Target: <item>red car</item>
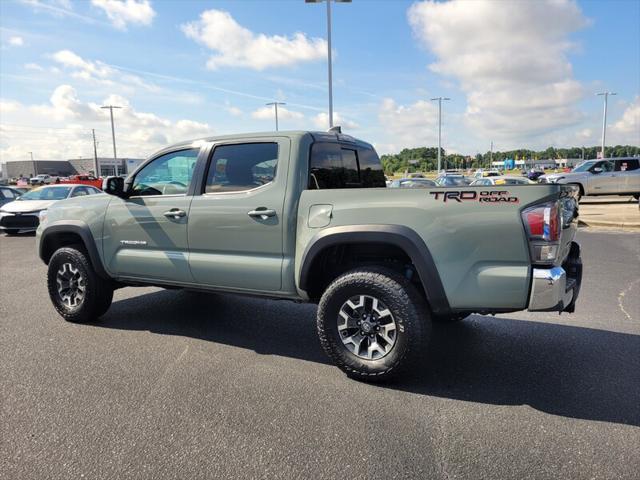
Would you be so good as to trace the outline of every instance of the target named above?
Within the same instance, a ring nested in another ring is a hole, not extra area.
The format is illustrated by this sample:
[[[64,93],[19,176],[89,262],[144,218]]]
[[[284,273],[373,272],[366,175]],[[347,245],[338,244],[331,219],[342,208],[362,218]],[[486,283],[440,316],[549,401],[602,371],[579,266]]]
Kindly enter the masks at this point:
[[[62,180],[61,179],[59,183],[65,184],[66,183],[81,184],[90,185],[100,189],[102,189],[102,178],[97,178],[92,175],[79,174],[81,175],[71,175],[68,179]]]

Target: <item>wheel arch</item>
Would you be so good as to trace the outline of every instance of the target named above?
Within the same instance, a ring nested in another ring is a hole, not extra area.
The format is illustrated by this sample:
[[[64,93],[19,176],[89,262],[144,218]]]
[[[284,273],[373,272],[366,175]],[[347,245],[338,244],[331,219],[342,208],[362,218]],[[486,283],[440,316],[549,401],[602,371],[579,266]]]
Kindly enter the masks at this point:
[[[110,279],[110,277],[104,268],[92,233],[89,227],[82,222],[68,221],[63,224],[53,224],[46,227],[41,234],[38,251],[40,258],[47,265],[51,257],[56,250],[63,247],[75,244],[81,244],[85,249],[89,257],[90,262],[98,275],[105,279]]]
[[[357,225],[325,228],[312,238],[306,248],[302,257],[299,275],[299,288],[307,292],[313,283],[314,275],[314,264],[329,248],[343,245],[366,244],[388,245],[400,250],[409,258],[420,278],[422,288],[432,311],[437,314],[445,314],[451,311],[448,301],[440,276],[430,251],[421,237],[409,227],[400,225]]]

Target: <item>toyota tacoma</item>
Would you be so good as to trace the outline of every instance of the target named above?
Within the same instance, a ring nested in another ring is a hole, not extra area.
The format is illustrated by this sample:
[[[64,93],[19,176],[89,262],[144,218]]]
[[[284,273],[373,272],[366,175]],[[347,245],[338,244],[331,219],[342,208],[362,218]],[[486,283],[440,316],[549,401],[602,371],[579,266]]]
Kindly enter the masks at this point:
[[[48,268],[48,290],[55,309],[69,322],[88,322],[104,314],[111,304],[114,289],[130,286],[150,286],[236,293],[317,303],[317,329],[322,347],[339,368],[354,378],[371,381],[387,379],[417,363],[429,344],[431,321],[455,322],[473,313],[490,314],[527,310],[573,312],[580,288],[582,269],[579,245],[573,241],[577,223],[577,189],[566,185],[482,186],[431,187],[422,189],[388,189],[378,155],[372,146],[336,130],[325,132],[277,132],[216,137],[177,144],[154,154],[125,179],[111,176],[104,181],[105,193],[56,203],[43,214],[37,233],[37,252]]]

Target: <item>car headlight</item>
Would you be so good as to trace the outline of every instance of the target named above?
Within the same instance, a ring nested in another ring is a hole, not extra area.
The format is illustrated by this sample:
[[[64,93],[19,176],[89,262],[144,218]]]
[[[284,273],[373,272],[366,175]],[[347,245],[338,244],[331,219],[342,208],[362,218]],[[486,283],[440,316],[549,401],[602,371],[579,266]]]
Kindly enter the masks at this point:
[[[40,223],[44,223],[46,221],[47,217],[47,212],[49,212],[45,209],[38,212],[39,221]]]

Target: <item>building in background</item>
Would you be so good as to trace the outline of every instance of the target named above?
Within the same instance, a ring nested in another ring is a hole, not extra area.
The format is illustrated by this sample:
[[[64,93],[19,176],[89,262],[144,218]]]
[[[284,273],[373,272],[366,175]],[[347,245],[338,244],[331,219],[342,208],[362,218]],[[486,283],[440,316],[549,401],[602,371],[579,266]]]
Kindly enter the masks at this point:
[[[64,177],[79,174],[95,174],[94,169],[94,160],[91,158],[82,158],[80,159],[58,160],[38,160],[10,161],[3,165],[2,172],[3,178],[7,178],[32,177],[39,174],[48,174],[54,176],[60,176]],[[126,175],[132,172],[143,160],[126,158],[119,159],[107,158],[98,158],[98,165],[100,171],[97,176],[113,176],[116,172],[116,165],[119,175]]]

